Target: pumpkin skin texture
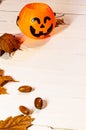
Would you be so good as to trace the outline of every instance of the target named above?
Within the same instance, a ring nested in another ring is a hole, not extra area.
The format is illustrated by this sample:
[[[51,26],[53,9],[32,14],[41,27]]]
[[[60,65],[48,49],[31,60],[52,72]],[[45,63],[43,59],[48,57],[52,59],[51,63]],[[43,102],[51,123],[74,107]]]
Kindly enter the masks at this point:
[[[49,35],[52,31],[54,28],[56,24],[56,19],[53,11],[52,10],[47,4],[43,3],[32,3],[25,5],[21,10],[18,17],[17,18],[17,24],[21,31],[22,32],[27,36],[33,38],[37,39],[41,39],[49,36]]]

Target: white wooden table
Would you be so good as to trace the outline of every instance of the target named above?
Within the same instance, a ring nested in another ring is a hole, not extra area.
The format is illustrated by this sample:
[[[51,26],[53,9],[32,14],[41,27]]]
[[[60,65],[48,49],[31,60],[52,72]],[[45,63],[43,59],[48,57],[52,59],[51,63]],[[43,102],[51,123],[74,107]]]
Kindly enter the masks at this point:
[[[77,130],[86,130],[86,0],[52,0],[54,1],[48,0],[44,0],[42,1],[47,3],[52,7],[54,11],[60,13],[64,13],[64,20],[69,25],[62,25],[55,29],[55,34],[48,39],[40,40],[35,41],[35,40],[26,39],[23,45],[23,50],[17,50],[13,57],[8,57],[10,55],[6,54],[0,58],[0,68],[5,70],[5,74],[12,75],[16,79],[20,81],[19,83],[9,83],[5,86],[8,88],[9,95],[0,95],[0,118],[3,119],[10,115],[15,116],[16,114],[20,114],[18,107],[20,105],[24,105],[33,109],[34,109],[33,117],[35,117],[34,124],[39,124],[34,126],[30,127],[30,130],[49,130],[51,129],[45,126],[51,126],[55,128],[67,128]],[[16,24],[16,19],[18,14],[20,10],[24,5],[31,1],[23,0],[3,0],[0,6],[0,35],[1,35],[7,32],[8,33],[16,34],[21,33],[19,29]],[[40,96],[48,101],[47,107],[40,111],[35,109],[33,104],[34,98]],[[20,85],[24,85],[28,84],[34,87],[36,89],[30,94],[20,94],[17,89]],[[31,0],[32,3],[37,0]]]

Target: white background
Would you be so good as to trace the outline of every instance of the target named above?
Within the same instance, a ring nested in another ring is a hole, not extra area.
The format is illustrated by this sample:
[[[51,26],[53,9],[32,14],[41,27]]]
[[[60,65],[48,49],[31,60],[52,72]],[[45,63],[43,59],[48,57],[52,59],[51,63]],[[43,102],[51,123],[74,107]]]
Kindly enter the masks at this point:
[[[33,117],[36,118],[34,122],[35,124],[48,125],[59,128],[70,128],[76,130],[86,130],[86,0],[42,0],[38,2],[45,2],[49,4],[55,12],[60,13],[65,13],[64,19],[67,24],[66,25],[62,25],[54,30],[54,34],[49,38],[42,40],[35,40],[26,38],[22,46],[23,51],[19,50],[11,57],[7,54],[3,55],[0,59],[0,68],[5,70],[5,75],[10,75],[21,82],[15,83],[7,83],[6,87],[10,95],[0,95],[0,119],[4,119],[8,116],[14,116],[20,113],[18,109],[19,105],[24,105],[33,109],[34,109]],[[30,1],[26,0],[4,0],[0,6],[0,35],[6,32],[9,33],[16,34],[20,33],[20,31],[16,24],[16,19],[19,12],[24,5],[30,2],[34,2],[35,0]],[[34,106],[34,100],[36,96],[40,96],[48,102],[46,108],[40,111],[36,110]],[[29,84],[35,88],[35,90],[29,94],[20,94],[17,89],[19,86]],[[44,129],[44,128],[35,126],[30,128],[31,130]],[[45,128],[47,130],[50,128]]]

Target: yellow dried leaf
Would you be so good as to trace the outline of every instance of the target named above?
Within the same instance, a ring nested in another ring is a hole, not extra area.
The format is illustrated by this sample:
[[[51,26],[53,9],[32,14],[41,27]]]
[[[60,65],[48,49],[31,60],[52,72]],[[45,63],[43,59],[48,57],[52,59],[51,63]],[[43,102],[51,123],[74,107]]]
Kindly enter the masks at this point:
[[[0,69],[0,76],[3,76],[4,74],[4,70]]]
[[[0,86],[0,94],[7,94],[7,90],[2,86]]]
[[[0,120],[0,130],[27,130],[27,128],[31,126],[32,122],[34,119],[30,117],[32,116],[27,115],[25,116],[26,115],[20,115],[13,117],[9,117],[5,120],[4,121]]]
[[[4,86],[6,83],[11,82],[17,82],[10,76],[0,76],[0,86]]]

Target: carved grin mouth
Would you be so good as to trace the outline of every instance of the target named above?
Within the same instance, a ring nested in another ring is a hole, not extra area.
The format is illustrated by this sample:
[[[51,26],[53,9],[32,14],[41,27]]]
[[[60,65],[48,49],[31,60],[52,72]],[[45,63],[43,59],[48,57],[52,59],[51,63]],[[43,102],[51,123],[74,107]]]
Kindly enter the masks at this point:
[[[48,29],[46,33],[43,33],[43,31],[41,31],[37,34],[35,33],[35,29],[31,26],[30,25],[30,30],[33,36],[38,37],[42,36],[40,35],[45,35],[45,36],[49,34],[52,30],[53,28],[53,24],[51,24],[51,25]]]

